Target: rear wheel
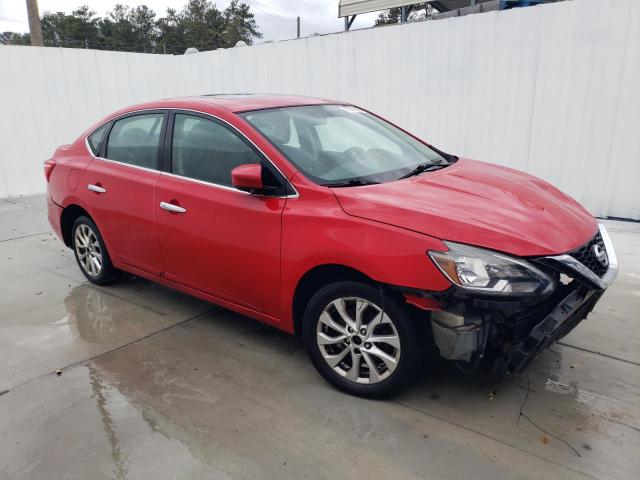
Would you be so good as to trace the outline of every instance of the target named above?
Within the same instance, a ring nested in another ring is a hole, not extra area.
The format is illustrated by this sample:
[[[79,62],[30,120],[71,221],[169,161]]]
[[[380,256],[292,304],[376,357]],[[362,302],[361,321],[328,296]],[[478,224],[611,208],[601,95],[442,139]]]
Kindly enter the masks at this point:
[[[367,284],[356,282],[339,282],[324,287],[313,296],[305,312],[303,322],[303,335],[305,346],[313,364],[324,378],[338,388],[350,394],[367,397],[380,397],[392,394],[405,384],[410,377],[419,354],[415,331],[408,315],[390,296],[383,294],[381,290]]]
[[[103,240],[97,227],[91,219],[85,216],[80,216],[75,221],[72,228],[72,246],[76,259],[81,270],[87,279],[91,282],[97,284],[104,284],[116,279],[120,272],[114,268]]]

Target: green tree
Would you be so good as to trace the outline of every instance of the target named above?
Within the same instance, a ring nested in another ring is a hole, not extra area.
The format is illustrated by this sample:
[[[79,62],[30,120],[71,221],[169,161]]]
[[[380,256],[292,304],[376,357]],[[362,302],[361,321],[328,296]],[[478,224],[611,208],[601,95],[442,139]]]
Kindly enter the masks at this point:
[[[156,49],[157,53],[182,53],[185,51],[182,48],[184,44],[184,33],[179,23],[178,15],[175,9],[168,8],[166,16],[161,18],[156,21],[156,26],[158,30]]]
[[[229,6],[222,12],[209,0],[189,0],[181,10],[168,9],[164,17],[157,19],[154,11],[143,5],[132,8],[118,3],[103,19],[99,17],[87,6],[81,6],[70,14],[59,12],[45,14],[41,20],[45,46],[53,46],[165,53],[183,53],[189,46],[202,50],[233,47],[240,39],[250,45],[254,39],[262,37],[249,5],[239,0],[232,0]],[[29,35],[6,32],[0,38],[2,43],[29,44]]]
[[[2,32],[0,35],[0,44],[9,45],[31,45],[30,33],[24,33],[24,34],[13,32]]]
[[[210,50],[218,48],[222,46],[222,38],[225,28],[225,22],[222,12],[211,2],[207,0],[190,0],[185,6],[178,16],[178,31],[182,33],[181,45],[185,48],[194,47],[200,50]]]
[[[102,37],[99,25],[99,18],[95,17],[96,13],[92,11],[85,5],[73,11],[71,15],[67,15],[63,12],[51,13],[47,13],[42,17],[41,21],[44,43],[49,46],[77,47],[77,48],[88,47],[94,48],[101,43]]]
[[[400,7],[394,7],[383,11],[378,16],[374,24],[376,26],[400,23],[402,8]],[[431,9],[429,3],[418,3],[411,5],[408,21],[422,20],[429,17],[431,14]]]
[[[237,0],[232,0],[230,4],[224,11],[224,19],[226,26],[223,36],[223,40],[226,47],[234,46],[239,41],[243,41],[249,45],[253,43],[253,38],[262,38],[262,34],[258,30],[258,26],[253,14],[249,11],[249,5],[243,3],[239,4]]]
[[[196,47],[199,51],[233,47],[240,39],[250,45],[256,37],[261,39],[262,35],[258,30],[258,26],[248,4],[233,0],[224,11],[220,11],[215,4],[208,0],[189,0],[179,13],[172,9],[167,9],[167,15],[156,22],[159,32],[157,46],[157,51],[167,51],[183,53],[188,47]]]
[[[117,50],[127,50],[134,47],[132,29],[128,20],[129,7],[117,3],[113,10],[108,13],[106,17],[100,20],[100,29],[106,48]]]
[[[143,52],[150,52],[154,51],[156,39],[157,39],[157,28],[155,22],[155,12],[144,5],[141,5],[130,11],[130,20],[133,30],[134,40],[136,44],[141,46]]]
[[[156,48],[156,43],[159,31],[156,25],[155,16],[155,12],[144,5],[134,8],[130,8],[121,4],[117,4],[107,17],[100,20],[100,29],[103,37],[104,43],[108,48],[119,50],[131,50],[141,52],[154,52]]]

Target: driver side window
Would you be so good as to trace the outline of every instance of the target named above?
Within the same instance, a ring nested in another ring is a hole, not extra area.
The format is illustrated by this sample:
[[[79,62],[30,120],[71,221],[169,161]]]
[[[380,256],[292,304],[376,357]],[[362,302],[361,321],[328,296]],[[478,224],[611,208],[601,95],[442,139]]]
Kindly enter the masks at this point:
[[[175,114],[172,144],[172,173],[182,176],[204,181],[223,186],[232,186],[231,175],[231,170],[239,165],[257,163],[262,163],[260,158],[237,134],[221,124],[212,120],[186,114]]]

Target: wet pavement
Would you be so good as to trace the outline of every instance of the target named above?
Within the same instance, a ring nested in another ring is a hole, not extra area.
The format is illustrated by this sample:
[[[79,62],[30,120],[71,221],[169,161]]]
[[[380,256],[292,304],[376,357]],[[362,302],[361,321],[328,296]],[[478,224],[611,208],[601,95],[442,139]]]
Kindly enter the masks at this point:
[[[123,479],[154,478],[272,479],[567,478],[634,479],[640,477],[640,223],[607,221],[621,264],[621,274],[587,321],[535,361],[526,375],[514,376],[496,385],[482,375],[466,376],[444,362],[428,365],[410,388],[390,401],[368,401],[340,394],[324,382],[309,363],[299,340],[259,323],[141,279],[129,278],[107,287],[90,286],[78,270],[72,253],[50,232],[42,195],[0,201],[0,479]]]

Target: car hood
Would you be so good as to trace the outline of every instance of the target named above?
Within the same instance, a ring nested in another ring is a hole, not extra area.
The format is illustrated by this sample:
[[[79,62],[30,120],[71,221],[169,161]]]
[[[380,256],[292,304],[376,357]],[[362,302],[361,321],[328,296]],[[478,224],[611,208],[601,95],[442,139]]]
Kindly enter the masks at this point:
[[[340,204],[347,214],[408,229],[441,239],[479,246],[519,256],[538,256],[564,253],[585,244],[597,231],[597,222],[581,205],[549,184],[535,177],[509,168],[467,159],[461,159],[453,165],[443,169],[402,180],[377,185],[332,189]]]

